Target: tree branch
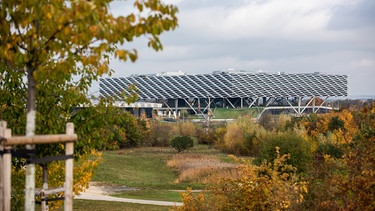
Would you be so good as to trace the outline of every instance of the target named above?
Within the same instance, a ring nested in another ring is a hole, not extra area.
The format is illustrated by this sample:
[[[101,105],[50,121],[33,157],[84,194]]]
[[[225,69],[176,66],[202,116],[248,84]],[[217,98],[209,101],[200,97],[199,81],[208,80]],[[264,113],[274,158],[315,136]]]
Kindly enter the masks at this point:
[[[55,31],[48,39],[43,45],[43,47],[49,44],[49,42],[53,41],[56,37],[57,34],[61,32],[64,28],[68,26],[68,25],[74,23],[71,21],[69,21],[65,23],[62,28]]]
[[[18,22],[16,20],[12,14],[10,14],[11,19],[12,19],[15,24],[15,26],[18,32],[18,34],[21,38],[22,42],[24,39],[22,36],[22,34],[20,30]],[[28,51],[28,49],[23,45],[19,42],[17,42],[17,45],[22,49],[26,51]],[[11,36],[11,34],[8,35]]]
[[[10,61],[6,59],[6,62],[7,66],[15,72],[26,72],[26,70],[23,70],[23,71],[19,69],[18,69],[12,65]]]

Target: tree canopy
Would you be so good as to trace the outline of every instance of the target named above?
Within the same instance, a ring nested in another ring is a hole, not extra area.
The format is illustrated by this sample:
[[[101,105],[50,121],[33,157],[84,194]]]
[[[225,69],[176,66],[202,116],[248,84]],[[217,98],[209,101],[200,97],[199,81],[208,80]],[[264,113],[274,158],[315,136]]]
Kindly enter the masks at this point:
[[[42,1],[26,0],[11,0],[9,1],[0,1],[0,91],[1,95],[0,108],[2,112],[0,117],[11,122],[10,127],[24,126],[25,130],[19,128],[13,131],[31,136],[37,132],[42,133],[54,133],[61,132],[62,128],[61,123],[71,121],[71,107],[88,103],[86,96],[92,81],[105,74],[110,74],[109,63],[112,56],[124,62],[129,60],[134,62],[138,57],[136,49],[129,49],[127,43],[132,42],[136,37],[144,36],[148,38],[148,46],[157,51],[163,49],[159,38],[160,34],[167,31],[177,28],[177,7],[163,3],[159,0],[134,0],[134,13],[117,16],[112,14],[110,6],[111,0],[46,0]],[[26,197],[33,197],[34,191],[28,188],[28,176],[26,182]],[[31,164],[26,166],[26,175],[31,175],[36,168]],[[42,152],[52,154],[57,151],[55,147],[46,147]],[[35,183],[29,179],[31,186]],[[29,205],[31,211],[34,205]],[[34,146],[27,146],[31,150]]]
[[[0,58],[14,71],[27,73],[39,81],[48,80],[56,80],[56,82],[68,82],[72,80],[74,75],[78,75],[82,78],[73,85],[77,87],[87,89],[91,82],[101,75],[109,72],[108,66],[110,56],[114,55],[118,59],[125,61],[129,59],[134,62],[137,58],[137,50],[126,49],[126,43],[132,41],[136,37],[143,35],[147,36],[149,40],[148,45],[157,51],[163,48],[158,36],[164,31],[173,29],[177,26],[176,7],[171,5],[166,5],[157,0],[136,0],[134,6],[138,9],[138,13],[115,17],[110,11],[110,0],[80,1],[69,1],[61,0],[39,1],[25,0],[27,1],[2,1],[0,11]]]

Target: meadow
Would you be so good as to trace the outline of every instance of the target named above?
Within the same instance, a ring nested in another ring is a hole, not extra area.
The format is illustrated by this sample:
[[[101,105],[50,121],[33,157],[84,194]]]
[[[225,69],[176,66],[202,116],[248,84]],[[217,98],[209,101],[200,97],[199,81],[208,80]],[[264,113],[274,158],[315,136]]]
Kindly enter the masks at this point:
[[[181,153],[177,153],[176,150],[170,147],[147,147],[109,151],[104,151],[102,156],[103,160],[95,171],[92,181],[99,182],[109,187],[118,186],[124,186],[137,189],[135,190],[118,192],[111,196],[136,199],[155,200],[177,202],[181,202],[180,192],[184,192],[189,187],[195,190],[201,190],[212,178],[216,178],[219,172],[224,173],[223,169],[229,169],[234,167],[232,160],[225,154],[207,145],[197,145],[192,148]],[[115,202],[82,200],[74,200],[74,210],[100,210],[103,206],[108,210],[167,210],[172,207]]]

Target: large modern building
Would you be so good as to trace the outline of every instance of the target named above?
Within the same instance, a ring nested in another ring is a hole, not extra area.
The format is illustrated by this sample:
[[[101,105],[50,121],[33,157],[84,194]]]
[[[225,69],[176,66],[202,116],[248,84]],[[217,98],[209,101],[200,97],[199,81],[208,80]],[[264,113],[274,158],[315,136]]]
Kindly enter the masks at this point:
[[[163,104],[162,109],[172,112],[176,115],[183,109],[196,114],[204,113],[213,108],[223,108],[266,107],[276,109],[289,109],[297,115],[299,115],[308,110],[315,112],[322,108],[327,99],[331,97],[346,97],[348,94],[348,75],[337,75],[325,74],[317,72],[313,73],[305,73],[289,74],[281,72],[275,73],[240,71],[227,71],[216,71],[211,74],[187,74],[180,72],[149,75],[133,75],[129,77],[111,78],[101,78],[99,81],[99,87],[100,97],[104,98],[109,96],[117,98],[121,101],[121,96],[129,94],[128,86],[136,86],[140,102],[150,102]],[[316,98],[322,99],[316,104]]]

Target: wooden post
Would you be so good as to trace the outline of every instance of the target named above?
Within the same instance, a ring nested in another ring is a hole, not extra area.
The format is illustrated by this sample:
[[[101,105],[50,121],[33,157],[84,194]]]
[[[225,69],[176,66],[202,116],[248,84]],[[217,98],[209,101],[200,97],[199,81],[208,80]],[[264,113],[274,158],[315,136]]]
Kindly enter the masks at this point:
[[[4,170],[3,166],[4,164],[3,159],[3,155],[0,155],[0,211],[3,211],[4,209],[4,199],[3,195],[4,191]],[[0,139],[4,137],[5,135],[5,130],[7,126],[7,123],[4,121],[0,121]],[[0,140],[0,151],[3,151],[4,149],[3,142],[4,141]]]
[[[66,142],[66,155],[73,155],[74,151],[74,143],[77,139],[77,136],[74,132],[74,123],[67,123],[66,128],[66,134],[50,135],[36,135],[18,136],[12,137],[11,130],[6,128],[6,121],[0,121],[0,150],[4,152],[0,157],[0,211],[10,211],[11,199],[11,155],[10,150],[13,145],[24,145],[28,146],[36,144],[57,143]],[[49,194],[65,191],[65,196],[64,211],[71,211],[73,207],[73,158],[66,159],[65,180],[64,188],[48,189],[44,189],[48,186],[43,186],[43,188],[40,192],[46,196]],[[29,184],[25,189],[25,210],[30,210],[34,211],[35,203],[35,197],[27,197],[29,189],[35,189],[35,186]],[[48,206],[44,206],[44,209],[48,209]],[[26,183],[29,181],[26,177]],[[34,204],[29,202],[34,201]],[[36,194],[35,190],[33,194]]]
[[[67,159],[65,165],[66,165],[65,172],[65,189],[64,198],[65,196],[64,203],[64,211],[72,211],[73,205],[73,158],[69,158],[71,159]],[[73,155],[74,151],[74,142],[66,142],[66,155]],[[66,135],[70,135],[74,134],[74,124],[72,123],[67,123],[66,128]]]
[[[42,189],[43,191],[41,193],[41,207],[42,211],[48,211],[49,209],[47,201],[48,197],[49,196],[45,194],[45,190],[48,190],[48,166],[47,164],[43,164],[42,167]]]
[[[8,146],[4,148],[6,149],[4,150],[9,151],[3,155],[3,180],[4,178],[3,187],[3,203],[4,211],[10,211],[11,205],[11,164],[11,155],[10,151],[11,147]],[[5,132],[4,137],[6,138],[10,138],[11,136],[11,129],[6,129]]]

